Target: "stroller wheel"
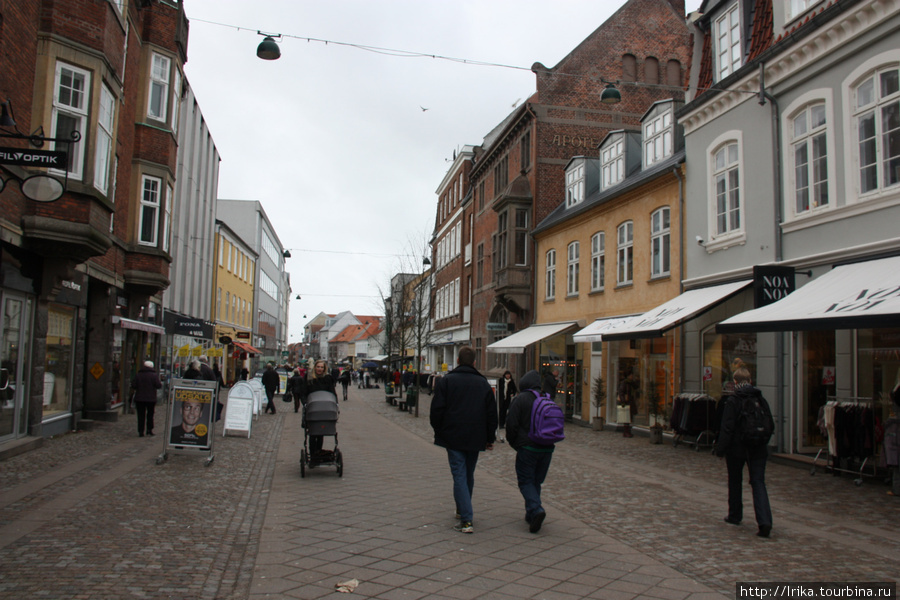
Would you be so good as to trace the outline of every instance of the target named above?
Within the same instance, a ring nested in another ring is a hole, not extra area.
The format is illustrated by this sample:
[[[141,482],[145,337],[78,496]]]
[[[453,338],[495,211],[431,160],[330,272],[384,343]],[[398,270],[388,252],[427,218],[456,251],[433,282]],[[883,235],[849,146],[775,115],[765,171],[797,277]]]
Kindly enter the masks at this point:
[[[301,457],[300,464],[301,474],[301,478],[305,478],[305,474],[307,458],[306,449],[301,450]]]
[[[338,477],[342,477],[343,473],[343,467],[342,454],[339,449],[335,449],[334,454],[334,459],[337,470]]]

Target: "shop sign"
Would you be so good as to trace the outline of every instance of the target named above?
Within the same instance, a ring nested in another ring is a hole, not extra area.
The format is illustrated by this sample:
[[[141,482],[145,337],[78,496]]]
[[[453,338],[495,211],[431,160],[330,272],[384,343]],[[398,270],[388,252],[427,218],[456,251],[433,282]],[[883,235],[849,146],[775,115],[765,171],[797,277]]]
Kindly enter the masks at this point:
[[[197,319],[176,318],[174,321],[173,333],[175,334],[201,338],[206,337],[204,330],[204,321]]]
[[[702,380],[705,382],[712,381],[713,377],[713,371],[711,366],[704,366],[703,371]]]
[[[186,345],[179,347],[178,350],[177,356],[182,357],[186,357],[190,355],[190,346],[191,345],[187,344]]]
[[[769,266],[754,266],[754,307],[759,308],[771,304],[785,297],[795,290],[795,272],[793,267],[767,265]]]
[[[92,376],[94,376],[95,380],[99,380],[99,379],[105,372],[105,371],[101,364],[98,362],[91,367],[90,372]]]
[[[236,338],[239,339],[250,339],[250,332],[244,331],[239,331],[237,332],[236,333]]]
[[[822,385],[835,385],[835,366],[824,366],[823,369],[822,381]]]
[[[486,325],[486,329],[489,331],[512,331],[512,323],[506,323],[488,322]]]
[[[4,147],[0,149],[0,164],[25,166],[59,168],[60,169],[68,164],[68,153],[64,151],[32,150],[26,150],[15,148],[8,148]]]

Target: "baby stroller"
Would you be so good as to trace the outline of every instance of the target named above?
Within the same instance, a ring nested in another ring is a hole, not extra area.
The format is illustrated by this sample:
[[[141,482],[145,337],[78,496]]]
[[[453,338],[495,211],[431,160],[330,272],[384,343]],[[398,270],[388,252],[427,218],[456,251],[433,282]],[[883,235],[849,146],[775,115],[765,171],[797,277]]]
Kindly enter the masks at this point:
[[[339,411],[336,395],[328,391],[321,390],[310,393],[303,412],[304,443],[301,452],[301,477],[305,477],[306,469],[326,465],[336,467],[338,476],[342,478],[343,470],[342,454],[338,447],[338,438],[336,428]],[[334,450],[326,450],[322,448],[310,450],[311,436],[334,436]]]

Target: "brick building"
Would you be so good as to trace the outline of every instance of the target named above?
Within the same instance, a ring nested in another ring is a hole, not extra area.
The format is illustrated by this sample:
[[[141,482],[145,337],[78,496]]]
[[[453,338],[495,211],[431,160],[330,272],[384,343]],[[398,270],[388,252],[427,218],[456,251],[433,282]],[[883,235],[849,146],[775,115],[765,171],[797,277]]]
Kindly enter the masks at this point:
[[[486,136],[471,168],[472,209],[471,232],[464,231],[463,238],[472,240],[471,289],[460,289],[461,306],[470,305],[471,342],[478,354],[478,369],[494,378],[509,368],[517,378],[529,368],[538,368],[527,355],[485,352],[488,345],[534,324],[534,246],[530,231],[566,199],[567,190],[578,190],[578,181],[566,182],[566,166],[574,156],[595,154],[597,147],[610,131],[640,126],[640,119],[655,101],[672,97],[673,91],[682,85],[691,56],[691,39],[681,0],[630,0],[551,69],[535,62],[536,92]],[[623,101],[617,104],[601,104],[601,93],[607,81],[619,82]]]
[[[0,171],[5,184],[0,192],[0,302],[6,319],[0,338],[3,395],[0,416],[0,450],[21,448],[46,436],[70,430],[84,417],[114,418],[138,364],[147,359],[158,361],[161,313],[159,293],[169,284],[169,227],[176,167],[178,112],[188,31],[182,3],[55,0],[6,3],[0,6],[0,96],[6,101],[0,126],[5,147],[32,150],[31,140],[45,135],[43,150],[68,152],[58,168],[36,168],[3,162]]]

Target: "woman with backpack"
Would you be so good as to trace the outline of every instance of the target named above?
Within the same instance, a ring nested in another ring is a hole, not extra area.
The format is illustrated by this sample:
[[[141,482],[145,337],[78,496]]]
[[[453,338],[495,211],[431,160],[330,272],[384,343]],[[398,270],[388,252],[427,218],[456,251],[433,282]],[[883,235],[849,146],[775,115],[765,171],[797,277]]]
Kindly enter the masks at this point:
[[[728,524],[739,525],[743,516],[742,493],[742,480],[744,463],[748,467],[754,510],[758,529],[757,536],[769,537],[772,527],[772,515],[765,483],[765,471],[768,454],[767,445],[774,427],[770,409],[760,390],[752,386],[749,370],[742,365],[733,373],[734,387],[732,393],[723,399],[724,405],[722,420],[716,446],[716,455],[725,458],[728,476],[728,513],[724,520]]]
[[[555,445],[550,439],[562,440],[561,432],[564,416],[561,409],[553,403],[549,396],[541,391],[541,376],[536,370],[530,370],[519,381],[520,392],[511,402],[506,419],[506,429],[507,439],[512,448],[516,450],[515,468],[518,486],[525,502],[525,518],[531,533],[536,533],[540,530],[546,515],[541,503],[541,488],[549,469]],[[540,401],[549,403],[547,408],[557,408],[553,415],[555,423],[547,425],[556,425],[559,429],[555,438],[543,439],[539,437],[546,432],[532,432],[534,404]]]

